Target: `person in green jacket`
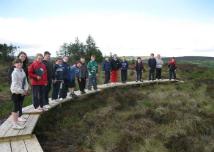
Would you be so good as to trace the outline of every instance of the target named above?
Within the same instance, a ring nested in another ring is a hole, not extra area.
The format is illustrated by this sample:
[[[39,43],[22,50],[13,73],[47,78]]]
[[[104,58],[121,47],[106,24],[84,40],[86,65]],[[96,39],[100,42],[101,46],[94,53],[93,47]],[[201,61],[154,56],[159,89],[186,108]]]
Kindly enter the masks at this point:
[[[91,59],[87,65],[88,73],[89,82],[88,83],[88,90],[91,90],[92,88],[92,84],[95,91],[96,89],[97,91],[97,80],[96,76],[98,71],[98,65],[96,61],[95,60],[95,55],[93,55],[92,54]]]

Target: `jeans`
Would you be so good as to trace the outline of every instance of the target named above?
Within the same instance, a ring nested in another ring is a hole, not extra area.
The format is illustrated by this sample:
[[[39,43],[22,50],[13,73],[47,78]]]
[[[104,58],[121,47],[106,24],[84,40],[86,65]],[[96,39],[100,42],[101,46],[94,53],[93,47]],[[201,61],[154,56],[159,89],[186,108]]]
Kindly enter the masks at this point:
[[[43,104],[45,99],[45,90],[46,92],[45,86],[39,85],[35,85],[33,86],[32,87],[32,92],[33,102],[34,108],[38,108],[40,106],[42,108],[43,108]]]
[[[89,79],[88,90],[91,90],[93,84],[93,87],[96,91],[97,89],[97,83],[96,76],[89,76]]]
[[[162,69],[160,68],[156,68],[156,77],[157,79],[161,79],[161,75]]]
[[[154,68],[150,68],[149,71],[149,80],[155,80],[155,69]]]
[[[122,82],[126,82],[127,80],[127,70],[121,70],[121,80]]]
[[[171,69],[169,71],[169,79],[171,80],[172,79],[176,79],[176,74],[175,70]]]
[[[136,81],[142,81],[142,71],[136,71]]]
[[[80,78],[81,81],[80,82],[78,78],[78,80],[79,88],[81,92],[84,92],[86,85],[86,78]]]
[[[109,83],[110,79],[110,71],[105,71],[105,79],[104,84],[105,84]]]

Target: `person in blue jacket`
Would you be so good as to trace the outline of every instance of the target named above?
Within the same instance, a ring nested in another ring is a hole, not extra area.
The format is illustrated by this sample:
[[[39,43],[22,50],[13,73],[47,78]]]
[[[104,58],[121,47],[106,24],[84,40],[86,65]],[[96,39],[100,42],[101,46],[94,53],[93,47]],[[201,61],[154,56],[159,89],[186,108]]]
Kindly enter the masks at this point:
[[[78,96],[74,93],[75,85],[75,79],[79,77],[80,75],[80,71],[81,63],[79,60],[77,63],[72,66],[70,66],[68,74],[69,76],[69,89],[70,95],[72,98],[76,98]]]
[[[154,53],[151,53],[150,57],[148,61],[149,71],[149,80],[155,80],[155,74],[156,64],[156,60],[154,56]]]
[[[52,80],[53,87],[52,94],[52,100],[56,100],[56,99],[60,98],[60,92],[61,90],[59,89],[62,89],[62,86],[64,82],[64,73],[65,69],[62,63],[63,63],[62,58],[57,58],[54,67],[53,65]]]
[[[111,63],[108,57],[106,57],[105,60],[102,65],[103,70],[105,73],[105,77],[104,84],[108,84],[110,80],[111,67]]]
[[[127,79],[127,75],[128,67],[129,66],[128,62],[127,62],[125,57],[123,57],[121,64],[120,62],[121,68],[121,79],[122,83],[126,83]]]

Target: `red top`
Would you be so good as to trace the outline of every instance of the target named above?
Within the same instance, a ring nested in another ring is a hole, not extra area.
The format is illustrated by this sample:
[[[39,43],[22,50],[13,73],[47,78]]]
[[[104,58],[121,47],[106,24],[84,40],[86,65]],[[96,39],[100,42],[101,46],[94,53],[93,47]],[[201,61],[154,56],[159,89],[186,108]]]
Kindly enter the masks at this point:
[[[170,59],[168,62],[169,66],[171,64],[172,65],[176,65],[176,60],[173,61],[173,59]]]
[[[43,86],[47,85],[48,81],[47,83],[47,71],[46,66],[41,62],[35,61],[28,67],[28,71],[29,79],[31,83],[31,85],[45,85]],[[37,79],[37,76],[41,76],[41,79]]]

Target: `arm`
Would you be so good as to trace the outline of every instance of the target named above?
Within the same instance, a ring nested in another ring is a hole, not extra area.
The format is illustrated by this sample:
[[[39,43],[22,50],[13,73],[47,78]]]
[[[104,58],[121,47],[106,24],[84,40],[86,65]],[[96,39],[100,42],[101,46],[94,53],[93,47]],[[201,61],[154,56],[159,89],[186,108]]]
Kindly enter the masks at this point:
[[[24,94],[24,90],[23,90],[21,85],[20,87],[20,82],[19,84],[18,80],[19,82],[17,74],[13,72],[12,75],[12,79],[11,88],[10,88],[12,93],[23,94]]]
[[[30,78],[37,79],[37,76],[34,72],[34,68],[32,64],[31,64],[28,69],[28,74]]]

